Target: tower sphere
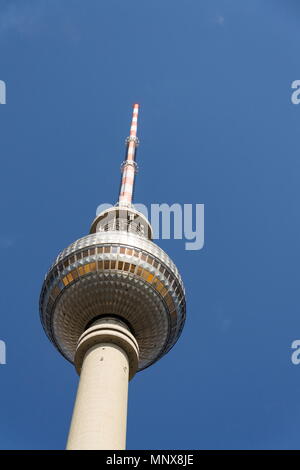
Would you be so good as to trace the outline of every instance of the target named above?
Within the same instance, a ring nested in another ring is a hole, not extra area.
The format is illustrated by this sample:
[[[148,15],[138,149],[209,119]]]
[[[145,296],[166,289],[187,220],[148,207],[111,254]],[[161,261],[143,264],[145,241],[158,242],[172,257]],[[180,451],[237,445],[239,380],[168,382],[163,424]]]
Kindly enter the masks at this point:
[[[149,239],[152,232],[151,226],[144,216],[132,208],[118,206],[102,213],[93,221],[90,234],[76,241],[60,253],[46,275],[40,298],[40,311],[42,324],[49,338],[59,350],[69,361],[73,362],[78,339],[87,327],[97,318],[103,316],[115,316],[126,323],[136,338],[140,350],[138,370],[146,368],[170,350],[180,336],[185,320],[185,297],[183,283],[175,265],[166,253]]]

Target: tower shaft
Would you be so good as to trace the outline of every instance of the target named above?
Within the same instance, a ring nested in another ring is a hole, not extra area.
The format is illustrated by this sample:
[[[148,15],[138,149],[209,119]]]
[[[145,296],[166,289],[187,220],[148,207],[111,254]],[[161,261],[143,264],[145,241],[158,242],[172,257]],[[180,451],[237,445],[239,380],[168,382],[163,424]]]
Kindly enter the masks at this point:
[[[68,450],[125,450],[125,444],[127,409],[128,381],[128,360],[125,352],[113,344],[101,343],[87,352],[82,369],[67,446]]]
[[[96,321],[80,338],[76,353],[75,364],[80,371],[80,378],[68,440],[67,445],[67,450],[124,450],[126,445],[126,432],[128,385],[128,381],[133,375],[137,366],[138,356],[138,348],[134,337],[123,323],[105,316],[102,320]]]

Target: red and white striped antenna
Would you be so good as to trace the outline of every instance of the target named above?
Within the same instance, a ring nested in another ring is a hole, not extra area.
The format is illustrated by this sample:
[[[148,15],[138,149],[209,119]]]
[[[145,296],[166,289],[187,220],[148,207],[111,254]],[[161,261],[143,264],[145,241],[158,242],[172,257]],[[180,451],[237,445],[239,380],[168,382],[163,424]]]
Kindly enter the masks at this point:
[[[138,119],[139,105],[134,103],[133,108],[133,112],[130,133],[126,140],[127,150],[126,160],[122,163],[121,168],[122,175],[120,192],[119,197],[119,206],[125,206],[130,207],[132,203],[135,175],[137,171],[137,165],[135,160],[136,154],[136,150],[139,144],[139,141],[137,137],[137,125]]]

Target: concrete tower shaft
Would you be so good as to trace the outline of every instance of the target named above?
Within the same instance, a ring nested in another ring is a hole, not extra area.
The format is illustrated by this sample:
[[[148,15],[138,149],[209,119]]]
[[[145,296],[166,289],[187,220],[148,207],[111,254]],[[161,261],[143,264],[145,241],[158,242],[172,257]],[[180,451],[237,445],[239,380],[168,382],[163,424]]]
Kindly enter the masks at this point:
[[[126,324],[110,316],[95,321],[81,336],[78,343],[75,359],[75,365],[80,376],[80,380],[66,449],[73,450],[87,450],[92,449],[105,450],[110,449],[121,450],[125,448],[126,438],[127,403],[128,391],[128,380],[136,373],[138,362],[138,344]]]

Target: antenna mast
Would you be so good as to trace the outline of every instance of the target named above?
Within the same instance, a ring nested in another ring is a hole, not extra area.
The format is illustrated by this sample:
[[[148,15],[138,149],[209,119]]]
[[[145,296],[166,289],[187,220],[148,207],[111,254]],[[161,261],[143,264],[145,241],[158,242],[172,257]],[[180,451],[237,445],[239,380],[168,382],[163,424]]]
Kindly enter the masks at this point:
[[[122,163],[121,168],[122,175],[120,192],[119,197],[119,201],[118,205],[121,206],[130,207],[132,203],[134,184],[135,175],[137,171],[137,165],[135,160],[136,154],[136,150],[139,144],[139,140],[137,137],[137,126],[139,106],[138,104],[134,104],[133,107],[132,124],[131,122],[130,135],[126,138],[127,153],[126,151],[127,156],[126,160]]]

